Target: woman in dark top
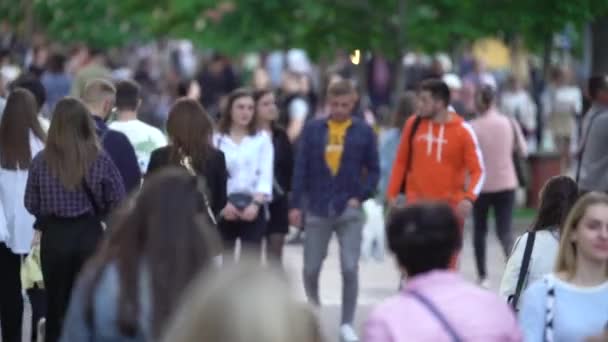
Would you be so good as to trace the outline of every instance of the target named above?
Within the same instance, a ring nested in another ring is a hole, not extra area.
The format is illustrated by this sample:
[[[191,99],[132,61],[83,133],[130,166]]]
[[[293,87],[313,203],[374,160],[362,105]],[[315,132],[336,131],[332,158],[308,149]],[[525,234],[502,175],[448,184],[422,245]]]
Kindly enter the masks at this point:
[[[208,213],[212,222],[215,224],[226,204],[227,199],[226,183],[228,178],[224,154],[212,145],[213,126],[209,116],[201,105],[193,99],[182,98],[175,103],[169,112],[167,126],[170,144],[152,152],[147,172],[148,175],[166,166],[183,166],[194,174],[199,175],[199,185],[204,186],[202,190],[211,213]]]
[[[291,180],[292,176],[294,159],[292,146],[284,129],[280,128],[276,123],[278,116],[278,112],[273,92],[269,90],[259,90],[254,93],[255,107],[259,128],[271,134],[274,150],[274,167],[273,198],[269,206],[269,217],[266,234],[267,238],[266,250],[267,254],[280,264],[282,260],[282,255],[285,237],[288,232],[289,225],[288,216],[289,205],[288,204],[288,193],[291,189]]]
[[[46,146],[31,162],[24,200],[26,209],[36,218],[35,228],[41,236],[41,266],[46,288],[48,307],[47,311],[45,341],[54,342],[58,340],[74,282],[84,263],[95,250],[103,232],[101,219],[125,197],[125,191],[120,174],[113,162],[100,146],[91,115],[82,102],[77,99],[68,97],[58,101],[53,114]]]

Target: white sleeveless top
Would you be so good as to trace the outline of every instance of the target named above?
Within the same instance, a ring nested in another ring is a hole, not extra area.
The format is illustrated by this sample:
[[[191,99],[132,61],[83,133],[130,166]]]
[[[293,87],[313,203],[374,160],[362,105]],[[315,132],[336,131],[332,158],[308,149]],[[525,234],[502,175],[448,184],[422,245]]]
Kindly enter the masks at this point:
[[[25,254],[29,253],[33,236],[33,226],[35,219],[25,208],[24,203],[24,196],[29,170],[9,170],[0,168],[0,243],[4,243],[16,254]],[[33,133],[30,133],[30,146],[32,158],[38,154],[44,147],[43,142],[36,137]]]

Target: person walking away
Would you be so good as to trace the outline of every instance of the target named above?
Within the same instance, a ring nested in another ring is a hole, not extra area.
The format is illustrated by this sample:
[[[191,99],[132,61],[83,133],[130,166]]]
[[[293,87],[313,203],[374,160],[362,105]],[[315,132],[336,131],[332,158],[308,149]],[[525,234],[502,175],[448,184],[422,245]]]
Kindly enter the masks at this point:
[[[96,79],[102,79],[108,81],[112,79],[111,71],[107,67],[105,57],[102,50],[96,48],[84,46],[79,49],[78,58],[82,60],[82,64],[76,72],[70,91],[70,95],[78,98],[83,96],[86,87],[89,82]]]
[[[224,154],[212,145],[213,126],[210,117],[198,101],[186,98],[177,100],[169,112],[167,126],[170,142],[168,146],[162,147],[152,152],[148,166],[146,178],[168,166],[183,167],[198,177],[202,193],[205,199],[205,214],[209,216],[210,221],[217,223],[227,203],[227,180],[228,176]]]
[[[506,303],[498,296],[466,281],[462,276],[449,268],[452,255],[461,248],[462,238],[458,220],[451,207],[443,203],[416,203],[403,209],[397,209],[392,213],[387,226],[388,243],[390,250],[394,253],[399,269],[407,279],[399,293],[381,303],[373,309],[365,324],[365,342],[443,341],[500,342],[510,341],[518,342],[523,340],[514,315]],[[402,319],[405,317],[415,317],[416,319]]]
[[[579,165],[576,174],[576,179],[582,192],[597,191],[604,192],[608,192],[608,154],[606,154],[606,139],[608,139],[608,75],[602,75],[590,78],[589,83],[589,91],[592,102],[591,107],[585,117],[583,124],[583,131],[581,140],[579,144],[578,153]]]
[[[138,163],[142,174],[146,172],[152,151],[167,145],[167,140],[163,133],[157,128],[147,124],[138,119],[138,111],[142,102],[139,85],[133,81],[129,80],[121,80],[116,85],[116,101],[115,105],[117,112],[117,119],[109,125],[110,129],[120,132],[127,136],[133,147],[137,156]]]
[[[274,166],[273,193],[272,200],[268,206],[268,212],[269,216],[267,225],[266,236],[266,257],[282,266],[283,249],[285,241],[285,237],[289,230],[289,222],[288,213],[289,209],[288,196],[291,189],[292,177],[294,161],[294,152],[290,141],[284,129],[279,126],[277,122],[278,116],[278,111],[274,94],[271,90],[266,90],[262,89],[254,92],[255,107],[258,124],[259,129],[269,134],[272,138],[274,150]]]
[[[562,172],[569,171],[570,161],[571,138],[576,135],[576,119],[581,115],[582,109],[582,93],[579,88],[571,84],[571,72],[564,68],[557,67],[553,69],[551,83],[542,95],[541,100],[544,120],[547,124],[547,128],[552,134],[557,150],[560,154],[561,160]]]
[[[60,100],[55,108],[46,146],[31,162],[24,198],[25,207],[36,219],[34,226],[40,236],[41,260],[42,271],[47,295],[48,309],[46,320],[45,341],[54,342],[58,340],[73,283],[82,266],[95,249],[102,235],[102,220],[112,208],[116,207],[125,195],[124,187],[118,171],[109,157],[100,147],[91,116],[83,103],[76,99],[70,97]]]
[[[529,150],[537,150],[536,136],[537,124],[537,108],[535,103],[527,90],[522,83],[522,81],[517,79],[514,75],[508,76],[506,88],[501,94],[499,107],[500,112],[517,121],[522,129],[528,146]]]
[[[132,210],[114,219],[109,234],[80,276],[73,292],[61,339],[62,342],[101,341],[154,341],[159,339],[173,314],[178,308],[184,292],[200,272],[205,271],[212,265],[212,258],[219,249],[217,233],[208,221],[198,219],[199,214],[206,214],[201,210],[203,199],[196,186],[196,179],[185,170],[176,168],[167,168],[147,178]]]
[[[293,298],[282,274],[274,268],[263,267],[258,264],[241,263],[222,269],[211,276],[202,273],[184,297],[183,303],[169,325],[161,341],[170,342],[212,341],[233,342],[324,342],[320,325],[311,308]]]
[[[20,88],[28,90],[29,92],[33,94],[36,100],[38,116],[42,129],[47,132],[49,128],[50,122],[44,115],[43,110],[45,108],[46,98],[45,88],[39,79],[29,74],[24,74],[14,81],[10,86],[11,90],[14,90]]]
[[[45,89],[47,99],[45,113],[50,114],[58,101],[69,94],[71,88],[72,80],[65,70],[66,57],[63,54],[55,53],[50,56],[47,65],[47,69],[41,77],[41,81]]]
[[[419,93],[418,115],[410,118],[405,125],[389,181],[387,192],[387,199],[390,205],[394,207],[400,194],[405,192],[406,202],[410,204],[426,200],[445,201],[453,207],[462,224],[472,209],[474,203],[481,191],[486,177],[479,143],[472,127],[457,114],[449,111],[450,93],[446,84],[440,80],[432,79],[422,82]],[[457,266],[457,253],[452,261],[452,268]]]
[[[24,89],[17,89],[10,93],[0,124],[0,267],[3,271],[3,279],[0,283],[0,326],[2,333],[2,341],[9,342],[22,342],[23,299],[20,273],[22,256],[29,254],[33,239],[33,229],[34,217],[27,212],[23,203],[23,199],[30,165],[34,156],[43,149],[46,138],[46,134],[42,128],[38,119],[37,105],[34,97],[30,92]],[[36,322],[31,327],[35,328]]]
[[[513,246],[512,225],[512,220],[516,191],[519,185],[513,158],[513,152],[524,158],[527,154],[527,148],[525,139],[518,123],[514,120],[497,111],[495,104],[495,92],[490,86],[482,86],[478,91],[476,98],[477,105],[480,116],[472,121],[471,125],[478,139],[483,158],[483,163],[485,167],[486,179],[479,196],[475,202],[473,210],[474,222],[473,243],[479,283],[486,288],[491,288],[487,276],[486,253],[486,244],[488,229],[488,215],[490,210],[494,211],[496,233],[501,245],[505,258],[507,258]]]
[[[299,142],[294,171],[290,221],[292,225],[302,227],[303,212],[306,211],[303,278],[307,297],[314,305],[321,305],[319,293],[319,277],[332,235],[336,233],[340,247],[340,254],[342,278],[342,313],[340,334],[343,341],[359,341],[352,325],[357,305],[358,287],[358,266],[361,249],[363,221],[362,203],[373,196],[379,177],[379,164],[376,137],[371,127],[362,120],[351,117],[351,101],[355,90],[349,81],[337,81],[330,86],[327,93],[328,118],[315,120],[306,125]]]
[[[523,295],[518,318],[524,334],[525,341],[581,341],[604,333],[608,322],[608,195],[592,191],[579,199],[572,209],[563,228],[555,270],[530,286]]]
[[[266,231],[266,217],[264,208],[267,203],[272,200],[273,182],[274,150],[271,137],[266,132],[257,130],[258,123],[255,113],[255,103],[252,93],[245,89],[237,89],[228,96],[226,106],[218,126],[218,133],[213,136],[214,145],[224,153],[229,176],[227,186],[228,203],[222,212],[219,227],[224,243],[225,251],[228,258],[234,257],[236,240],[240,240],[242,246],[253,250],[252,255],[260,255],[262,241]]]
[[[386,198],[386,192],[391,171],[393,166],[399,143],[401,139],[403,129],[408,118],[416,113],[416,102],[417,100],[415,92],[407,91],[402,94],[399,100],[398,106],[391,119],[390,127],[381,132],[379,138],[379,142],[380,178],[378,189],[378,196],[384,203]]]
[[[568,214],[578,198],[579,193],[577,185],[572,178],[565,176],[555,176],[546,182],[540,193],[540,203],[537,214],[529,230],[517,239],[506,266],[501,283],[499,293],[509,301],[516,309],[523,290],[547,274],[551,273],[554,268],[558,250],[561,232]],[[526,258],[526,249],[529,249],[526,265],[522,262]]]
[[[82,100],[85,104],[92,115],[95,124],[98,137],[102,144],[104,149],[110,157],[118,169],[123,180],[126,191],[129,192],[139,189],[141,182],[141,172],[135,151],[131,143],[126,135],[120,132],[110,129],[106,123],[114,106],[116,93],[116,89],[110,82],[100,79],[94,79],[87,84],[84,90]]]

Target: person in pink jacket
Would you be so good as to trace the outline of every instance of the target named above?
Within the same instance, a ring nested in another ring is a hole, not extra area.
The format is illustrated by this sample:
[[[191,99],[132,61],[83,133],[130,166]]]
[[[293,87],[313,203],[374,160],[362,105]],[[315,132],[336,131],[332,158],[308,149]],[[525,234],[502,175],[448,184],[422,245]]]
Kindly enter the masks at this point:
[[[390,249],[395,255],[401,272],[408,277],[400,293],[388,299],[375,308],[367,319],[364,330],[366,342],[445,341],[490,342],[494,341],[509,342],[523,341],[515,316],[504,300],[498,296],[464,280],[458,273],[448,270],[451,255],[460,248],[462,242],[459,231],[458,222],[451,208],[446,204],[432,203],[421,203],[397,210],[392,214],[387,227],[387,235]]]

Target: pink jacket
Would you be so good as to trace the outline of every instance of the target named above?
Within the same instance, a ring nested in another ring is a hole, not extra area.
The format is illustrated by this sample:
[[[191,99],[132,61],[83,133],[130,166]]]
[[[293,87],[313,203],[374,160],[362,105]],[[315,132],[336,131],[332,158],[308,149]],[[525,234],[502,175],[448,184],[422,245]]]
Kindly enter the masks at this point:
[[[416,277],[408,281],[400,294],[388,299],[373,310],[365,325],[365,342],[396,342],[415,341],[450,342],[451,338],[436,318],[423,306],[406,291],[410,290],[416,290],[430,300],[444,316],[462,341],[471,342],[491,342],[495,341],[508,342],[522,341],[522,336],[513,312],[503,299],[466,281],[456,273],[445,271],[434,271]]]
[[[526,142],[520,127],[515,121],[491,108],[491,109],[480,117],[470,122],[477,137],[482,154],[486,173],[485,182],[481,193],[497,192],[516,189],[518,185],[517,178],[513,162],[512,156],[515,146],[519,147],[519,154],[525,156],[527,152]],[[516,137],[513,131],[517,132]]]

